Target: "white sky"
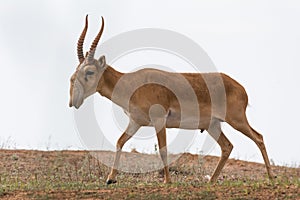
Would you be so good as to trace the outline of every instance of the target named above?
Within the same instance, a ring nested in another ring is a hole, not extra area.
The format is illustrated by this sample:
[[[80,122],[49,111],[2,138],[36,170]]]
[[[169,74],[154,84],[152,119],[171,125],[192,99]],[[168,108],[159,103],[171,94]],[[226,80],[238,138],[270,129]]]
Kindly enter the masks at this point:
[[[16,144],[16,148],[43,149],[49,147],[53,149],[74,149],[83,148],[76,130],[73,117],[73,110],[68,107],[69,93],[69,79],[77,65],[76,48],[77,39],[82,29],[85,15],[90,14],[90,23],[85,47],[86,51],[100,26],[100,16],[105,16],[106,26],[101,42],[123,32],[141,28],[159,28],[171,30],[185,35],[199,44],[212,59],[218,70],[226,73],[241,83],[247,90],[250,103],[247,113],[251,125],[263,134],[270,158],[277,164],[300,164],[300,134],[298,128],[300,108],[299,80],[300,56],[300,30],[299,26],[300,12],[300,1],[266,1],[210,0],[204,1],[194,0],[186,2],[182,1],[137,1],[118,1],[114,0],[106,1],[60,1],[56,0],[40,1],[10,1],[0,0],[0,67],[1,71],[0,86],[1,95],[0,102],[1,107],[0,116],[0,146],[8,145],[10,137]],[[252,141],[224,124],[224,131],[235,147],[231,157],[262,162],[259,150]],[[133,67],[113,66],[120,71],[130,71]],[[98,104],[109,104],[105,99],[95,95]],[[140,148],[141,144],[135,144],[133,140],[124,149],[135,147]],[[99,110],[100,115],[111,117],[111,113]],[[113,132],[115,140],[121,135],[121,129],[117,132]],[[153,151],[153,147],[142,147],[142,151]],[[211,154],[219,155],[218,147]],[[112,123],[108,127],[116,125]]]

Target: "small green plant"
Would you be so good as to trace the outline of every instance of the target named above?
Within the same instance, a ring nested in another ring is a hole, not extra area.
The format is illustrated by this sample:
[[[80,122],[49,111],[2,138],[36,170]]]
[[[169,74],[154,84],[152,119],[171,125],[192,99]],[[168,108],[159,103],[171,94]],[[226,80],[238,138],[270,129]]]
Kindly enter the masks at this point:
[[[17,154],[13,154],[12,157],[11,157],[13,161],[17,161],[19,158]]]

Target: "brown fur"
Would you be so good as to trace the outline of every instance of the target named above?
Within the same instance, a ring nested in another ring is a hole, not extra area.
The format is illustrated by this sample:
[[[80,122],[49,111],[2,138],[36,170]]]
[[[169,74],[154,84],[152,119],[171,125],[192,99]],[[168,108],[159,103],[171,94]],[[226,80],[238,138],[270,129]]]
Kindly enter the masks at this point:
[[[123,108],[130,119],[129,125],[117,142],[117,150],[113,167],[108,177],[107,183],[114,183],[116,177],[119,160],[123,145],[136,133],[141,126],[153,126],[156,130],[161,157],[164,164],[164,169],[165,175],[164,182],[170,182],[170,177],[168,168],[166,138],[166,128],[177,128],[206,130],[216,141],[220,145],[222,152],[220,160],[211,178],[211,182],[216,181],[229,156],[233,146],[223,133],[220,124],[222,122],[226,122],[255,142],[261,151],[269,177],[272,178],[269,160],[267,154],[262,135],[255,131],[248,123],[245,113],[248,102],[247,94],[244,88],[237,82],[228,76],[222,73],[175,73],[154,69],[147,68],[135,72],[127,73],[122,73],[117,71],[106,63],[104,56],[97,60],[86,57],[85,61],[82,61],[71,79],[70,96],[70,106],[74,105],[77,109],[86,97],[96,92],[104,96]],[[87,71],[91,74],[91,70],[94,75],[87,75]],[[76,87],[76,82],[81,86]],[[91,48],[92,53],[96,50]]]

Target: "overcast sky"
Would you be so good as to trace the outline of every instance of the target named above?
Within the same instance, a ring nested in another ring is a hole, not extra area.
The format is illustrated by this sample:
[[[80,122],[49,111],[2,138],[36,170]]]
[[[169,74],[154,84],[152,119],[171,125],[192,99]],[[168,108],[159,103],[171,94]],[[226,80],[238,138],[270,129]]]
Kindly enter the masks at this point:
[[[300,30],[299,26],[300,12],[300,1],[261,1],[216,0],[198,1],[160,1],[156,0],[146,1],[131,0],[121,1],[112,0],[106,1],[61,1],[56,0],[34,1],[10,1],[0,0],[0,67],[1,71],[0,86],[1,95],[0,128],[0,145],[5,146],[14,143],[16,148],[39,149],[85,149],[76,130],[73,109],[68,108],[69,92],[69,79],[78,63],[76,55],[76,44],[83,27],[85,14],[90,14],[90,25],[85,45],[86,51],[100,27],[100,16],[104,16],[106,24],[103,36],[100,43],[124,32],[142,28],[157,28],[171,30],[185,35],[200,45],[212,60],[219,71],[226,73],[238,81],[246,88],[250,105],[246,113],[251,125],[263,135],[270,158],[277,164],[300,164],[299,106],[300,98],[299,89],[300,83],[299,74]],[[224,131],[235,147],[231,157],[262,162],[260,152],[253,142],[225,124]],[[137,57],[114,63],[115,68],[123,72],[130,71],[143,63]],[[132,140],[126,145],[124,149],[137,148],[141,151],[150,152],[154,150],[153,144],[142,144]],[[122,126],[109,132],[114,144],[121,133]],[[97,120],[104,116],[113,119],[111,112],[99,109]],[[96,94],[94,100],[99,104],[107,105],[112,108],[108,101]],[[105,132],[115,125],[113,120],[104,127]],[[190,71],[183,66],[177,66],[176,71]],[[215,156],[221,152],[217,146],[212,152]],[[194,143],[194,150],[202,148]],[[161,64],[154,60],[152,64]]]

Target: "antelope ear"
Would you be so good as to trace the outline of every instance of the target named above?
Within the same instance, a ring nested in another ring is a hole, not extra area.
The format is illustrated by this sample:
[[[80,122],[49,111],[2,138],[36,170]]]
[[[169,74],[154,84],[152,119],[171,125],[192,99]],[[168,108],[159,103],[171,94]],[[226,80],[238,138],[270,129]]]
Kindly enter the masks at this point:
[[[104,55],[102,56],[101,56],[98,60],[101,67],[104,68],[106,67],[106,59]]]

